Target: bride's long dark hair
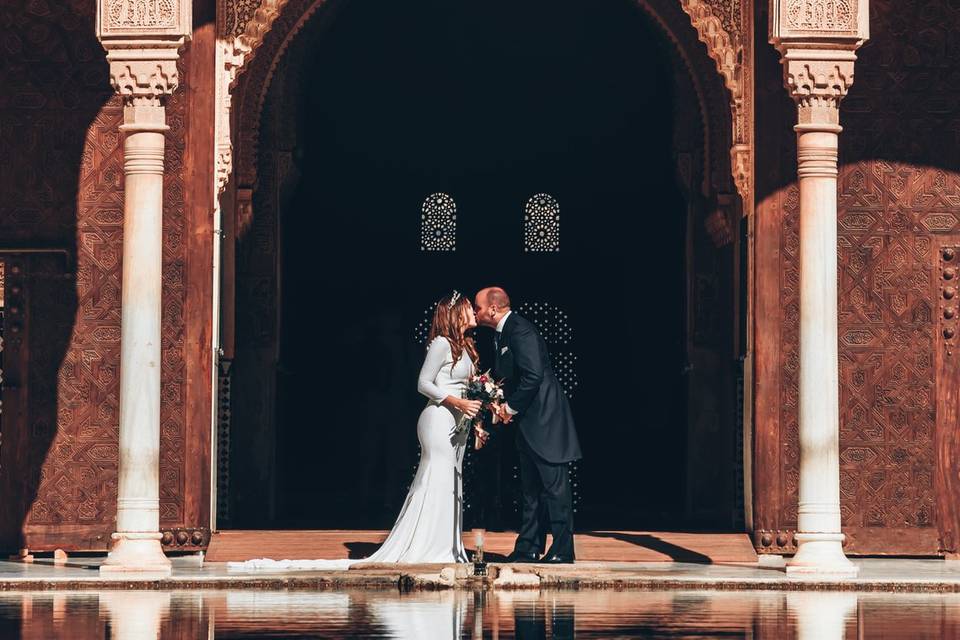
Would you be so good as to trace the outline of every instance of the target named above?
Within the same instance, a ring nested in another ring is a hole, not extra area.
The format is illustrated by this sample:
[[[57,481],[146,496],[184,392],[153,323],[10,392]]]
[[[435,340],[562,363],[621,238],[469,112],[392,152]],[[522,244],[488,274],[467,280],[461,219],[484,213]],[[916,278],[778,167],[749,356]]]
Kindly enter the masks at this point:
[[[471,303],[468,298],[457,295],[457,300],[452,302],[455,294],[451,294],[440,300],[434,312],[427,343],[428,346],[437,336],[443,336],[450,342],[454,365],[459,361],[465,351],[469,354],[474,363],[479,361],[475,340],[470,336],[465,334],[468,324],[467,316]]]

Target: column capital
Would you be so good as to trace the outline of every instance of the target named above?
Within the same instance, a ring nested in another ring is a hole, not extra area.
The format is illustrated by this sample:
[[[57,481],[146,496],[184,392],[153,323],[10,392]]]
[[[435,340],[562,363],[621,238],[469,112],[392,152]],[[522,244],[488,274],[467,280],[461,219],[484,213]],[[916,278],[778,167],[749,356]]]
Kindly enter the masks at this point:
[[[176,65],[180,49],[192,32],[192,0],[168,0],[158,3],[133,3],[128,0],[97,0],[97,36],[107,53],[111,84],[128,105],[161,105],[164,99],[177,88],[179,79]]]
[[[828,51],[790,48],[782,53],[782,61],[785,87],[797,103],[804,106],[812,106],[820,104],[837,106],[846,95],[854,80],[854,64],[857,56],[851,51],[832,50]]]
[[[147,106],[160,106],[166,98],[175,91],[179,83],[177,64],[179,47],[184,43],[184,37],[176,40],[152,42],[142,41],[102,42],[107,52],[111,84],[116,92],[121,95],[126,105]]]
[[[770,0],[770,16],[769,33],[770,41],[781,54],[785,87],[798,106],[800,126],[826,125],[828,129],[834,126],[839,133],[839,103],[846,95],[853,83],[856,51],[869,37],[869,0]]]

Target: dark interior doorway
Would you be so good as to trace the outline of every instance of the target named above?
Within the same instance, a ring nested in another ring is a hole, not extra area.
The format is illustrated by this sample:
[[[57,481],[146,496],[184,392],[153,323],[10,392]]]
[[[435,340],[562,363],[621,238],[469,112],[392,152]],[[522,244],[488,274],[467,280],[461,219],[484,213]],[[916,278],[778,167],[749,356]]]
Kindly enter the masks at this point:
[[[419,458],[414,424],[425,400],[414,391],[423,352],[417,330],[432,302],[455,288],[472,295],[480,286],[497,283],[507,288],[522,311],[566,328],[550,345],[568,386],[585,456],[577,468],[577,528],[610,529],[728,526],[728,522],[690,521],[688,510],[691,463],[688,421],[688,303],[692,280],[688,220],[690,205],[677,185],[673,128],[699,125],[675,121],[674,66],[659,34],[633,2],[526,1],[484,5],[425,0],[401,3],[344,3],[307,60],[310,65],[299,96],[303,117],[293,154],[300,179],[279,212],[277,368],[262,374],[276,380],[274,510],[266,527],[389,528],[395,517]],[[466,526],[515,528],[512,434],[504,430],[487,450],[468,453]],[[524,250],[524,204],[536,193],[550,193],[560,207],[560,252],[544,253]],[[421,202],[438,191],[452,196],[457,208],[456,251],[432,252],[421,250]],[[237,526],[249,526],[256,514],[235,513]],[[486,356],[490,335],[482,330],[476,336]]]

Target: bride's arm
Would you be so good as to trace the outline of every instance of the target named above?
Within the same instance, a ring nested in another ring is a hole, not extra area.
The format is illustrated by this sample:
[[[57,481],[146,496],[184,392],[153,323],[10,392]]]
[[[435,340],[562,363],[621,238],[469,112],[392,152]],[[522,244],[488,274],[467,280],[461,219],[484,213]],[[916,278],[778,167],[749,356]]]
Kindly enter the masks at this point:
[[[418,392],[425,396],[434,403],[466,414],[472,418],[479,410],[480,402],[467,400],[449,395],[436,384],[437,376],[445,362],[452,361],[451,351],[449,343],[445,338],[438,337],[430,344],[418,378]]]

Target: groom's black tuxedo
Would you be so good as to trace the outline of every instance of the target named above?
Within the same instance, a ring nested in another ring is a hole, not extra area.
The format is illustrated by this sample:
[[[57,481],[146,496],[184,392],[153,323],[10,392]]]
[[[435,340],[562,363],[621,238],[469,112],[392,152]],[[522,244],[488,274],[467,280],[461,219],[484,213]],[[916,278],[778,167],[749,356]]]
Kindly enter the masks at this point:
[[[510,313],[499,335],[495,338],[496,354],[494,373],[497,378],[504,380],[505,402],[516,412],[517,438],[523,496],[522,521],[514,552],[524,556],[543,553],[547,530],[553,534],[553,543],[547,555],[572,560],[574,556],[572,499],[568,462],[580,459],[581,453],[576,431],[568,401],[553,370],[545,342],[531,323],[515,313]]]
[[[545,461],[556,464],[574,461],[581,458],[581,452],[569,404],[551,364],[546,344],[532,323],[513,312],[507,318],[496,345],[495,378],[504,380],[505,399],[508,405],[519,414],[513,419],[532,450]]]

